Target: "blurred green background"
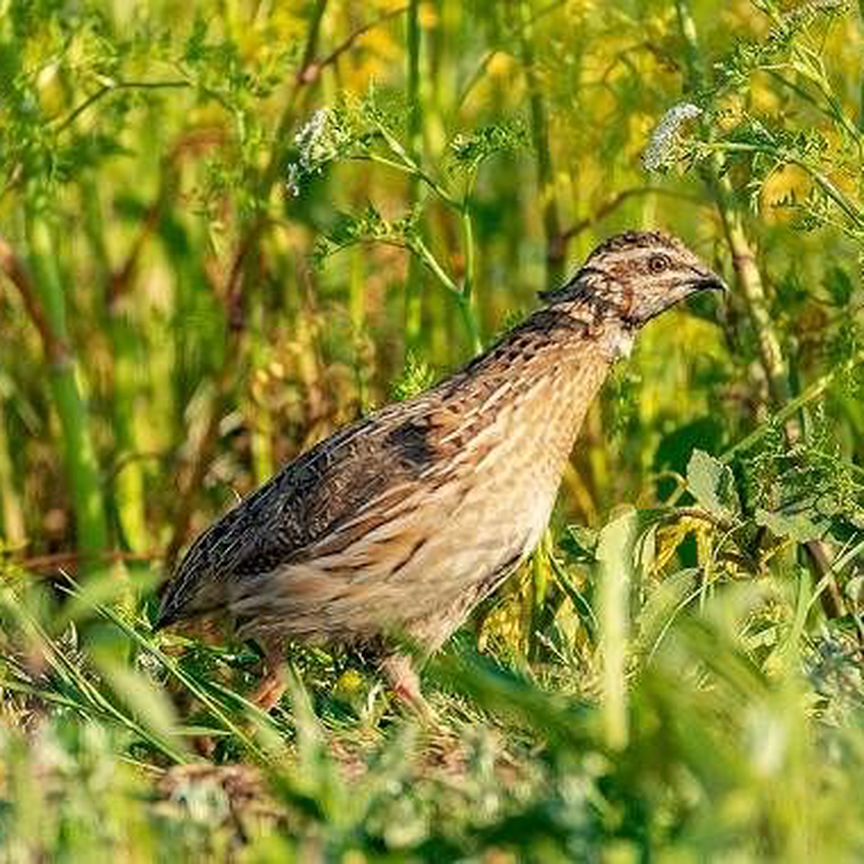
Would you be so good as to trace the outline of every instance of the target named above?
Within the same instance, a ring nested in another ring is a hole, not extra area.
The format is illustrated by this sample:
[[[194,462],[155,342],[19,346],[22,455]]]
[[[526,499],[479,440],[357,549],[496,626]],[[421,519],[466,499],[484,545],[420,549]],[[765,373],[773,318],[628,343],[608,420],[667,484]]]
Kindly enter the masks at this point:
[[[0,0],[0,508],[2,747],[0,841],[9,860],[108,854],[135,861],[176,854],[244,860],[445,860],[850,860],[864,848],[858,779],[864,750],[859,603],[864,543],[861,257],[864,250],[864,7],[842,2],[594,2],[587,0],[133,3]],[[193,535],[301,452],[365,411],[414,393],[467,361],[536,305],[536,292],[561,283],[603,237],[632,227],[675,231],[730,283],[729,298],[695,303],[652,323],[592,409],[567,471],[551,532],[503,598],[487,605],[428,678],[440,726],[419,731],[395,713],[371,676],[337,654],[297,651],[292,661],[303,679],[276,717],[260,717],[239,697],[256,677],[252,646],[217,647],[148,632],[155,587]]]

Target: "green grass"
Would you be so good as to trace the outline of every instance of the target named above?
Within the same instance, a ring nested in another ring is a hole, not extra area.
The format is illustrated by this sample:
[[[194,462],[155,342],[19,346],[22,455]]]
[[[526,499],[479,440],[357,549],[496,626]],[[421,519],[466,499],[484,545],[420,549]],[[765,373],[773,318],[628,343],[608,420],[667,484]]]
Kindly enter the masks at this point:
[[[864,815],[858,788],[864,760],[861,588],[864,562],[864,402],[861,262],[864,238],[861,10],[852,4],[760,4],[555,2],[227,4],[12,2],[0,8],[0,746],[0,856],[3,860],[460,861],[848,861],[864,855]],[[679,233],[733,288],[725,302],[696,302],[650,325],[592,410],[567,470],[551,528],[534,557],[423,672],[435,718],[425,725],[401,711],[371,669],[349,654],[292,647],[290,693],[270,716],[247,702],[261,671],[256,647],[152,632],[157,588],[190,538],[279,467],[343,424],[394,398],[407,398],[462,364],[535,306],[535,294],[573,270],[597,241],[620,229],[661,227]],[[690,119],[658,138],[679,105]]]
[[[864,751],[859,650],[854,633],[802,633],[815,598],[804,570],[796,586],[776,577],[707,588],[701,610],[682,608],[701,589],[692,570],[666,578],[631,619],[632,638],[575,653],[563,621],[546,629],[550,658],[518,671],[476,654],[465,637],[427,670],[425,681],[436,719],[421,727],[394,707],[378,682],[341,658],[299,650],[291,659],[298,676],[280,710],[266,718],[239,695],[254,682],[255,655],[195,645],[178,655],[181,639],[150,636],[146,622],[82,600],[75,608],[79,623],[52,637],[41,620],[59,618],[44,597],[25,612],[22,594],[8,595],[4,619],[13,647],[5,648],[2,672],[5,700],[2,837],[10,861],[42,853],[61,860],[87,854],[124,860],[176,854],[255,860],[320,853],[336,860],[351,852],[371,858],[480,858],[493,849],[522,860],[668,857],[844,861],[859,855],[864,837],[856,787]],[[611,698],[605,666],[619,650],[626,656],[625,695]],[[599,624],[612,628],[608,608]]]

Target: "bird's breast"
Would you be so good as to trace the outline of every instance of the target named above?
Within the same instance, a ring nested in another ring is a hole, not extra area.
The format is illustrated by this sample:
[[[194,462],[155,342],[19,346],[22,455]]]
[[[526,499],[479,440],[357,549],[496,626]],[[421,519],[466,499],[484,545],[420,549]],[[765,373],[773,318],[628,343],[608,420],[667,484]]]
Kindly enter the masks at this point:
[[[462,563],[449,571],[454,580],[481,578],[486,570],[501,561],[526,556],[536,547],[548,523],[562,475],[583,419],[607,373],[609,364],[599,352],[585,357],[547,358],[546,362],[502,382],[500,387],[489,387],[484,410],[491,412],[485,424],[470,437],[456,458],[463,460],[457,495],[453,496],[439,535],[448,548],[445,558]]]

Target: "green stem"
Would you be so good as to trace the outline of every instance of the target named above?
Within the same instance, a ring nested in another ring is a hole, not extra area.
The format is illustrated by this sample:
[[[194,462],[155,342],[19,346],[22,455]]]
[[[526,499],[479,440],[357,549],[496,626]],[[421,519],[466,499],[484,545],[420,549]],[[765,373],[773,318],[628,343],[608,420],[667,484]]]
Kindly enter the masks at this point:
[[[476,177],[476,167],[469,175],[461,208],[461,218],[465,259],[465,267],[462,290],[463,295],[470,300],[472,299],[475,279],[475,262],[476,258],[473,222],[471,211],[471,198]]]
[[[785,404],[789,398],[788,368],[781,346],[780,339],[772,320],[763,283],[756,261],[755,253],[746,233],[742,216],[735,202],[733,189],[728,175],[720,171],[719,160],[714,160],[705,168],[704,177],[706,184],[711,192],[723,224],[742,296],[757,338],[760,359],[774,404]],[[686,0],[675,0],[680,31],[685,44],[687,88],[696,93],[705,86],[705,73],[698,47],[697,31]],[[709,140],[708,147],[715,147],[714,143]],[[706,129],[707,134],[711,136],[711,129]]]
[[[428,268],[444,287],[458,298],[462,296],[461,290],[451,276],[447,273],[421,238],[418,237],[411,240],[409,247]]]
[[[478,355],[483,349],[483,343],[475,311],[472,303],[460,294],[458,301],[461,316],[467,332],[470,341],[473,354]]]
[[[732,256],[740,290],[757,339],[760,362],[764,370],[772,400],[776,404],[783,404],[789,400],[789,387],[788,366],[782,350],[779,335],[774,326],[754,251],[746,234],[741,213],[733,203],[733,191],[728,177],[713,173],[709,179]]]
[[[113,274],[105,240],[105,229],[98,190],[89,175],[82,183],[82,198],[83,222],[104,287],[104,311],[107,318],[107,328],[112,350],[113,374],[111,399],[115,450],[114,463],[124,465],[112,475],[121,540],[124,548],[139,551],[148,547],[144,501],[145,479],[143,462],[133,457],[141,451],[137,437],[139,419],[136,414],[139,363],[136,354],[136,330],[129,318],[127,305],[129,298],[114,298],[112,287]]]
[[[471,339],[472,349],[475,354],[480,353],[483,347],[483,343],[481,335],[474,296],[475,272],[475,247],[473,223],[470,206],[470,198],[476,174],[472,172],[468,179],[465,196],[463,201],[461,218],[465,259],[465,269],[462,283],[461,296],[464,320]]]
[[[65,468],[73,503],[78,547],[86,557],[108,548],[109,537],[100,481],[100,475],[86,407],[79,388],[76,361],[69,352],[50,360],[49,382],[62,430]],[[68,345],[64,289],[56,266],[57,244],[44,217],[28,211],[26,225],[31,265],[36,287],[45,309],[46,318],[54,338]]]
[[[7,431],[4,407],[4,400],[0,397],[0,518],[2,518],[2,536],[0,546],[4,549],[17,549],[24,545],[26,538],[25,522],[20,498],[15,483],[12,453]]]
[[[456,300],[472,349],[475,354],[482,351],[483,343],[471,296],[464,293],[453,279],[444,269],[420,237],[412,239],[408,248],[415,254],[417,260],[424,263],[445,289],[453,295]]]
[[[465,271],[463,281],[462,293],[469,302],[473,299],[475,257],[473,237],[473,226],[471,217],[467,207],[462,216],[463,235],[465,244]]]
[[[381,133],[391,150],[409,169],[410,177],[408,193],[409,205],[414,212],[419,208],[421,175],[416,166],[422,152],[422,107],[420,99],[420,58],[421,32],[419,18],[420,0],[410,0],[406,17],[407,64],[406,83],[408,110],[408,139],[410,152],[406,153],[385,128],[380,127]],[[412,256],[410,260],[405,288],[405,329],[406,359],[418,351],[422,329],[422,271],[417,260]]]
[[[534,17],[530,0],[520,0],[520,37],[522,61],[527,83],[531,116],[531,128],[536,161],[538,189],[547,248],[546,288],[551,290],[559,285],[562,279],[564,260],[564,251],[561,235],[561,225],[555,192],[554,178],[548,129],[548,115],[541,82],[536,63],[534,44]]]
[[[460,203],[439,183],[416,163],[389,132],[384,132],[383,127],[379,127],[382,131],[382,135],[391,151],[400,158],[396,160],[372,152],[350,157],[355,160],[362,161],[370,161],[390,167],[426,184],[442,201],[454,208],[461,209]]]
[[[622,750],[628,742],[627,679],[627,662],[630,615],[629,609],[631,586],[634,580],[634,561],[637,530],[636,511],[629,510],[602,528],[596,549],[599,621],[601,627],[600,640],[602,662],[602,712],[603,730],[607,745],[614,750]]]

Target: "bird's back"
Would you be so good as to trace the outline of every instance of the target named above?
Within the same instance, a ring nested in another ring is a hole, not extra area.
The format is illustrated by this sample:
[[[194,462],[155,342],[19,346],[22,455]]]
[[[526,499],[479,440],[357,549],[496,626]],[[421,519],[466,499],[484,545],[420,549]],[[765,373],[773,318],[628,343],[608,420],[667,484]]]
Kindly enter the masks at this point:
[[[364,501],[372,499],[396,479],[414,476],[421,467],[421,454],[409,446],[400,454],[389,435],[393,411],[386,409],[378,415],[358,421],[326,439],[280,470],[267,483],[243,500],[199,535],[182,559],[164,595],[158,625],[167,626],[181,619],[219,611],[226,607],[232,581],[269,571],[296,558],[302,550],[332,530],[346,514],[353,513]]]

